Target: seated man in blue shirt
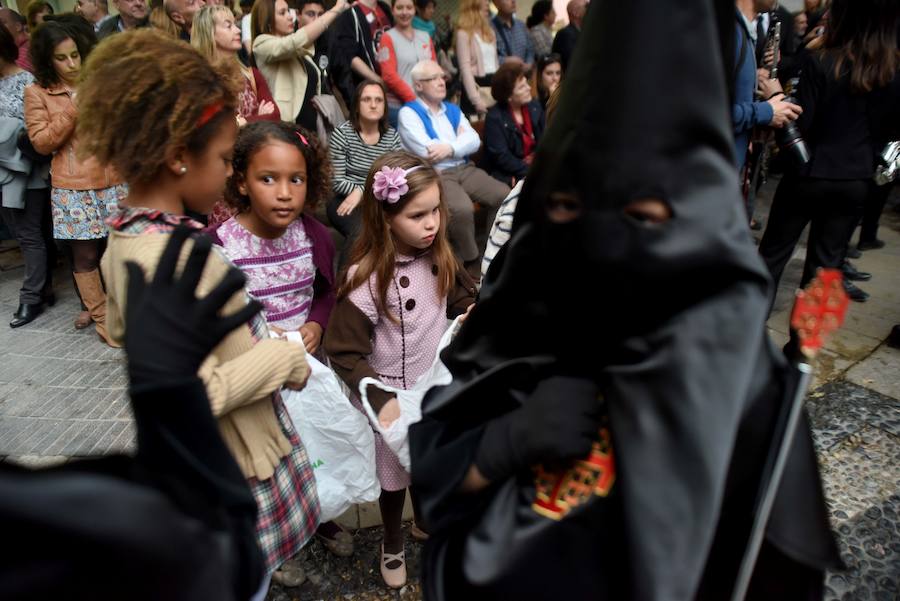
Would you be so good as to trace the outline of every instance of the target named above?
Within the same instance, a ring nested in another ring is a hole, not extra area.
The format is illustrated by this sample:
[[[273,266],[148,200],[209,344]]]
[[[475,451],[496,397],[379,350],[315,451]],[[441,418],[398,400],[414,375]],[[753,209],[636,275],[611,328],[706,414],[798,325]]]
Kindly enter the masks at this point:
[[[473,201],[490,208],[487,223],[492,223],[496,209],[509,192],[509,186],[503,184],[469,162],[468,157],[478,151],[482,142],[457,105],[445,101],[446,87],[441,67],[434,61],[420,61],[412,70],[412,77],[417,98],[401,108],[398,119],[400,139],[405,149],[430,161],[441,174],[444,195],[450,214],[448,232],[455,251],[476,280],[480,275],[479,259],[481,251],[475,241]]]

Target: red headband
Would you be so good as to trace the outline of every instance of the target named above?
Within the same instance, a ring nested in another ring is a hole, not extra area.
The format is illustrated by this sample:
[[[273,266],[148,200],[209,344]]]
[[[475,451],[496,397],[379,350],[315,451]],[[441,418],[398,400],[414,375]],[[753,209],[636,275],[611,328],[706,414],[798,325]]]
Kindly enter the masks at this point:
[[[205,107],[196,122],[196,127],[198,129],[207,123],[223,109],[223,102],[215,102]]]

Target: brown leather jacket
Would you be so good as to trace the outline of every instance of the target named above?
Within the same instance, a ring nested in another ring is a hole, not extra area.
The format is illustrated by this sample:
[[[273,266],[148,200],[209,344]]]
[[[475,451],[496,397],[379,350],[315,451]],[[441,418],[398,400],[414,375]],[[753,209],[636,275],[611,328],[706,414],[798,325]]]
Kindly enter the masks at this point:
[[[77,140],[75,136],[75,128],[77,121],[77,109],[68,91],[61,85],[45,88],[35,83],[25,88],[24,101],[24,113],[27,131],[34,147],[39,153],[54,155],[51,164],[51,185],[55,188],[74,190],[88,190],[101,189],[122,183],[121,177],[110,167],[103,167],[93,158],[82,159],[77,156]]]

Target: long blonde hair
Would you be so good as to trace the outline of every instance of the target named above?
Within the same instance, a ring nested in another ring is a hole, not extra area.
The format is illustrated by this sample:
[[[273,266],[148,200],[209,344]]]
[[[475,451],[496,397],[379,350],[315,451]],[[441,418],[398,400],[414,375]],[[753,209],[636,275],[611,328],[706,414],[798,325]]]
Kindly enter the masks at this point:
[[[461,0],[459,7],[459,11],[456,26],[457,31],[465,31],[470,34],[478,33],[483,41],[487,43],[492,43],[495,39],[495,35],[489,19],[484,16],[483,11],[483,0]]]
[[[452,291],[456,276],[457,262],[450,245],[447,233],[448,213],[439,174],[428,162],[413,154],[403,151],[387,152],[374,162],[369,172],[359,210],[362,210],[362,228],[351,250],[348,265],[359,265],[351,278],[342,277],[343,284],[338,291],[338,300],[368,281],[372,274],[376,274],[375,302],[378,312],[394,321],[398,319],[387,310],[387,293],[394,276],[397,250],[389,224],[389,217],[398,214],[413,198],[436,183],[441,191],[441,199],[439,207],[441,222],[430,249],[432,262],[437,267],[436,280],[439,297],[445,297]],[[408,169],[417,168],[406,176],[408,191],[395,203],[387,203],[377,200],[373,193],[374,174],[386,167]]]
[[[206,5],[198,11],[194,17],[191,32],[191,45],[196,49],[211,62],[218,62],[220,59],[215,40],[216,16],[220,13],[227,14],[229,17],[234,18],[233,12],[225,6],[217,5]]]

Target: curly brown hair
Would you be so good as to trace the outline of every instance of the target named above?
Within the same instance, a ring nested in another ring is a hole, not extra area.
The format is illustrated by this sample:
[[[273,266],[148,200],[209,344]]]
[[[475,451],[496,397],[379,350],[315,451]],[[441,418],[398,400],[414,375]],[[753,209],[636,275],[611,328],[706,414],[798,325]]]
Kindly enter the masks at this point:
[[[249,197],[240,193],[238,187],[244,180],[253,155],[270,141],[279,141],[296,147],[304,157],[307,169],[307,193],[303,210],[311,214],[331,193],[332,168],[327,148],[315,135],[298,125],[285,122],[257,121],[249,124],[240,129],[235,145],[233,156],[233,174],[226,187],[225,201],[240,212],[247,212],[251,206]]]
[[[172,150],[182,148],[193,154],[202,152],[224,123],[235,118],[237,93],[232,78],[225,77],[188,44],[151,29],[140,29],[111,36],[96,48],[88,61],[78,90],[79,114],[77,129],[81,152],[86,156],[94,156],[102,163],[110,163],[129,184],[147,184],[153,181],[163,167]],[[221,109],[198,127],[198,119],[212,107]]]

